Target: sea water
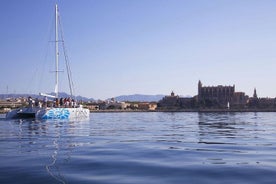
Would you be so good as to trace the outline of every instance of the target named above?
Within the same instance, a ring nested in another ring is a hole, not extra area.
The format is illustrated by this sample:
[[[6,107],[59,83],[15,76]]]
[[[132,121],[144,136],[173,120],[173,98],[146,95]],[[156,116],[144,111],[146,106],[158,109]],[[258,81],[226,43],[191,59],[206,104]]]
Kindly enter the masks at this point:
[[[70,183],[129,184],[136,184],[141,183],[145,184],[196,183],[212,184],[217,183],[229,184],[238,183],[276,183],[276,113],[168,113],[155,112],[151,113],[90,113],[90,120],[84,121],[48,121],[26,120],[5,120],[2,114],[0,121],[0,183],[41,184],[45,183],[58,184]]]

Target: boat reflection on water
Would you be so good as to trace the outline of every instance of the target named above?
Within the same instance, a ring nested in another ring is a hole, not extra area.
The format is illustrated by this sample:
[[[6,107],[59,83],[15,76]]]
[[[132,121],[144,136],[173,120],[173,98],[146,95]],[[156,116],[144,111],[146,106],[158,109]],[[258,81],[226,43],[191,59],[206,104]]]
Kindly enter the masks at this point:
[[[39,170],[43,170],[42,166],[44,166],[44,170],[55,182],[66,184],[66,179],[63,173],[64,170],[69,167],[71,159],[71,155],[74,149],[74,148],[78,146],[78,137],[83,135],[84,133],[77,131],[87,125],[88,121],[65,121],[57,120],[53,121],[45,120],[43,121],[34,119],[14,120],[10,126],[14,126],[14,133],[16,133],[19,139],[19,144],[21,155],[27,154],[31,156],[32,154],[32,160],[27,164],[32,164],[32,162],[37,162],[36,154],[40,157],[39,163],[40,168],[36,168]],[[16,123],[18,126],[18,132],[17,130]]]
[[[59,133],[58,134],[56,138],[54,138],[53,143],[55,149],[52,155],[51,156],[52,162],[48,164],[45,165],[46,170],[52,178],[53,178],[61,183],[65,184],[66,182],[65,177],[61,174],[60,169],[60,168],[57,162],[58,156],[58,152],[60,151],[60,147],[59,142],[61,137]],[[69,158],[70,156],[70,154],[66,154],[68,155]],[[67,161],[69,160],[68,158]]]

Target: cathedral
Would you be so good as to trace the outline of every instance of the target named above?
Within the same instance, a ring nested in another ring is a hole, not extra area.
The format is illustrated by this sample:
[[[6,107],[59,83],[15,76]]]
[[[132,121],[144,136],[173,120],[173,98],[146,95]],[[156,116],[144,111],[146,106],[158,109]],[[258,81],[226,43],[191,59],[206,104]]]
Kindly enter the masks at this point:
[[[235,91],[235,85],[231,86],[224,86],[220,85],[216,86],[203,86],[200,80],[199,79],[198,86],[198,102],[202,104],[203,103],[204,103],[208,106],[215,106],[226,106],[231,103],[234,99]]]

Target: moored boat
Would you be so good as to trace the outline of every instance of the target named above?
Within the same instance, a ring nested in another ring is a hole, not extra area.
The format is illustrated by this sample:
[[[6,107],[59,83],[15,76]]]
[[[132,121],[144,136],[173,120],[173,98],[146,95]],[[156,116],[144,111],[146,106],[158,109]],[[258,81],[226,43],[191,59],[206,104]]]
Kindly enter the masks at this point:
[[[63,120],[68,119],[89,119],[89,116],[90,112],[88,109],[84,108],[80,105],[81,106],[73,108],[53,107],[45,107],[47,108],[41,107],[25,107],[16,109],[11,111],[6,114],[6,118],[9,119],[24,119],[28,118],[43,119],[45,120],[50,119],[59,119]]]
[[[44,106],[36,105],[34,107],[32,99],[29,99],[29,103],[28,107],[24,107],[12,110],[6,114],[6,119],[14,119],[16,118],[23,119],[27,118],[46,119],[89,119],[90,111],[81,105],[74,104],[74,105],[63,106],[58,104],[50,106],[52,107],[47,106],[47,102]],[[63,35],[60,40],[58,36],[59,14],[58,10],[58,6],[56,4],[55,9],[55,67],[56,65],[55,72],[55,96],[50,95],[43,93],[39,94],[45,98],[48,97],[53,99],[58,100],[59,90],[58,91],[59,83],[59,75],[58,77],[59,71],[59,44],[57,43],[62,42],[64,48],[64,44]],[[72,90],[72,86],[71,72],[68,68],[71,68],[67,66],[69,84],[71,95],[73,98]],[[64,59],[66,60],[67,55]],[[68,62],[65,64],[68,65]]]

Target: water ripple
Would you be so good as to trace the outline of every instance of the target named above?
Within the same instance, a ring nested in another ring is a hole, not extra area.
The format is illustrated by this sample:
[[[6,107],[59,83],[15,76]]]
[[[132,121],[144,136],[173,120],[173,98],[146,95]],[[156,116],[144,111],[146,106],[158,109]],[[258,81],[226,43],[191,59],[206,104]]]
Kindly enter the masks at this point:
[[[91,115],[90,121],[76,122],[57,121],[13,120],[0,119],[0,183],[54,183],[148,183],[246,183],[274,183],[276,179],[276,128],[275,123],[276,113],[99,113]]]

